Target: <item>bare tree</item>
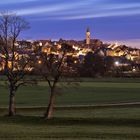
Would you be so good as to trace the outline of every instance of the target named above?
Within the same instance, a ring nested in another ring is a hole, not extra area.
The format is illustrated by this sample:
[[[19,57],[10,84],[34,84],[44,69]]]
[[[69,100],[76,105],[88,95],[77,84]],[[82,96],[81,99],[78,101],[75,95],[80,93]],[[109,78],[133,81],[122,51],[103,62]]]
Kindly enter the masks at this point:
[[[0,48],[3,64],[4,62],[4,74],[6,75],[8,83],[9,89],[9,116],[14,116],[16,112],[15,107],[15,93],[20,86],[24,84],[23,78],[25,75],[25,71],[29,65],[29,57],[23,53],[21,52],[24,51],[20,49],[16,44],[17,40],[19,36],[22,31],[29,28],[29,24],[22,18],[19,16],[18,16],[15,14],[7,12],[4,12],[0,14],[0,34],[1,50]]]
[[[41,74],[45,79],[48,83],[50,90],[50,94],[48,106],[46,111],[44,115],[45,118],[48,119],[52,118],[54,109],[56,95],[57,93],[57,87],[60,80],[62,76],[66,71],[67,67],[68,69],[66,62],[67,53],[72,52],[72,46],[71,46],[67,44],[63,43],[61,49],[59,50],[59,54],[56,55],[56,54],[49,53],[49,54],[46,52],[41,54],[39,60],[38,59],[39,70]]]

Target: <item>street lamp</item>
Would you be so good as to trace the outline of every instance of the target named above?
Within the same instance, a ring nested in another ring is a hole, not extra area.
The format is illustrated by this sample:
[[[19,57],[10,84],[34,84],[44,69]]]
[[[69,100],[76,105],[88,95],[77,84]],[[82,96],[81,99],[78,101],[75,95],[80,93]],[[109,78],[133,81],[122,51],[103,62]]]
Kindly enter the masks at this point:
[[[38,64],[41,64],[43,62],[40,60],[38,60]]]
[[[119,61],[115,61],[114,65],[115,63],[115,66],[119,66],[120,62],[119,64]]]
[[[136,72],[136,68],[134,66],[132,70],[134,72]]]

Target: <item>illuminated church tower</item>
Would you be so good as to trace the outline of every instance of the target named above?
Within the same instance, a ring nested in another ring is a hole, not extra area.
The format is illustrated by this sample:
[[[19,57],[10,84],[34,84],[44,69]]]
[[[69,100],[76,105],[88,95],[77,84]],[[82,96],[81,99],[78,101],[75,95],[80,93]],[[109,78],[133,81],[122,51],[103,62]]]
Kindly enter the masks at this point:
[[[86,44],[89,45],[90,43],[90,31],[88,26],[86,33]]]

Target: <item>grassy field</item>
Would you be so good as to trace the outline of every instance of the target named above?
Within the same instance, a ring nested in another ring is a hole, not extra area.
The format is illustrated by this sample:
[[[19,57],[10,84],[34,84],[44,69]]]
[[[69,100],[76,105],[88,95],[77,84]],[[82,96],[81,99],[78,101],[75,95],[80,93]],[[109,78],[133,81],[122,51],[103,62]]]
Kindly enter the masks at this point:
[[[80,109],[75,109],[55,110],[55,117],[51,120],[45,120],[38,115],[43,113],[43,110],[33,111],[25,111],[20,110],[20,115],[13,118],[6,117],[0,115],[0,140],[47,140],[84,140],[99,140],[103,139],[108,140],[140,140],[140,107],[120,107],[118,108],[103,108],[98,109],[94,108]]]
[[[111,103],[132,102],[139,102],[140,100],[140,79],[129,79],[131,80],[123,79],[111,79],[113,80],[107,79],[107,81],[103,80],[93,81],[89,80],[89,83],[88,81],[76,82],[71,85],[62,84],[58,86],[63,87],[63,88],[58,90],[59,92],[56,100],[56,105],[91,105],[98,104]],[[18,91],[16,95],[16,103],[18,107],[40,106],[46,106],[48,101],[49,90],[47,84],[44,82],[39,82],[37,85],[21,87]],[[8,92],[7,88],[4,84],[4,82],[0,82],[0,106],[2,107],[6,107],[8,102]]]
[[[17,116],[12,118],[5,116],[7,112],[6,108],[8,100],[7,99],[8,95],[7,88],[2,80],[0,83],[0,140],[65,140],[118,140],[140,140],[140,105],[126,106],[93,107],[87,106],[83,107],[78,107],[80,105],[98,105],[112,103],[135,102],[140,102],[140,79],[82,79],[80,83],[78,81],[72,85],[68,85],[68,87],[66,83],[63,83],[64,88],[60,92],[57,97],[56,106],[64,106],[56,109],[54,113],[54,118],[50,120],[44,120],[42,117],[45,110],[48,100],[48,88],[45,82],[40,82],[36,85],[30,86],[25,86],[19,89],[16,95],[17,112]],[[66,106],[76,105],[77,107],[68,107]],[[62,83],[58,86],[62,87]]]

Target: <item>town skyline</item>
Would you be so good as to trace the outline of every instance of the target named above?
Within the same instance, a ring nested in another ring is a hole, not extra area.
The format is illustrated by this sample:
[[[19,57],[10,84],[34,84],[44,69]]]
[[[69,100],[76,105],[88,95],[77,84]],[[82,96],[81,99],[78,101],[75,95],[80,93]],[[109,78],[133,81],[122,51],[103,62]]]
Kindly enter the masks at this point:
[[[26,39],[38,40],[39,39],[46,39],[59,40],[60,38],[67,39],[81,40],[85,38],[85,31],[87,27],[90,27],[91,33],[91,38],[95,39],[99,39],[105,42],[109,42],[113,43],[117,42],[121,44],[125,44],[129,46],[140,48],[139,43],[140,45],[140,33],[138,29],[139,28],[140,20],[139,16],[140,14],[140,1],[136,0],[126,0],[114,2],[113,0],[87,0],[89,1],[81,0],[77,1],[71,0],[73,1],[55,0],[51,1],[51,0],[6,0],[0,2],[1,12],[6,10],[14,12],[23,17],[30,23],[31,29],[23,33],[20,37]]]

